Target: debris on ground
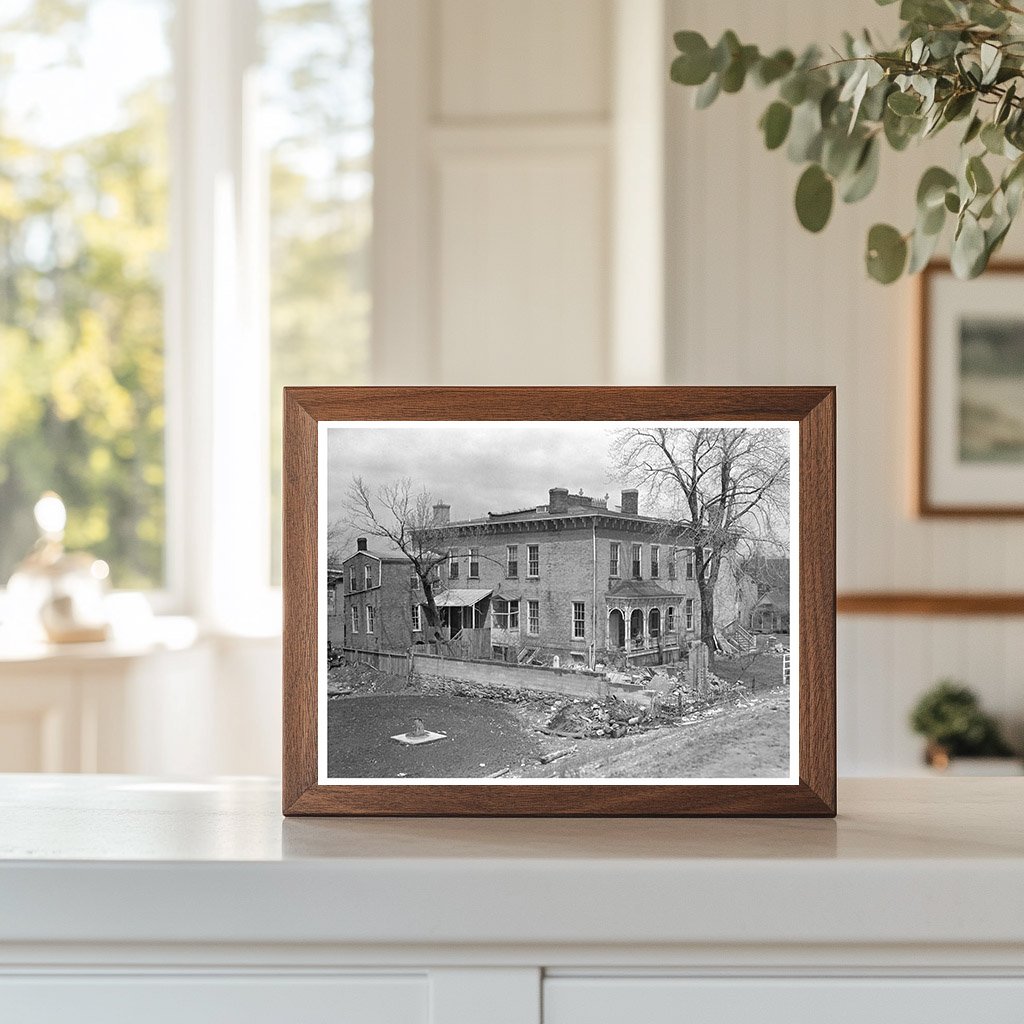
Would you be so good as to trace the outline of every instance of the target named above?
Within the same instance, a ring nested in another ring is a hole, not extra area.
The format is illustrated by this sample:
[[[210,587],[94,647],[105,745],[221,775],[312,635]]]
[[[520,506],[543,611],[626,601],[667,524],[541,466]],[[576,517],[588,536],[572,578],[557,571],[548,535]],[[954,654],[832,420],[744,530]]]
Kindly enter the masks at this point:
[[[577,752],[578,747],[572,746],[573,747],[558,750],[542,755],[539,759],[539,764],[547,764],[563,757],[568,756]]]
[[[327,696],[346,696],[357,692],[364,693],[373,693],[384,680],[391,678],[370,665],[361,663],[338,665],[330,668],[327,675]]]

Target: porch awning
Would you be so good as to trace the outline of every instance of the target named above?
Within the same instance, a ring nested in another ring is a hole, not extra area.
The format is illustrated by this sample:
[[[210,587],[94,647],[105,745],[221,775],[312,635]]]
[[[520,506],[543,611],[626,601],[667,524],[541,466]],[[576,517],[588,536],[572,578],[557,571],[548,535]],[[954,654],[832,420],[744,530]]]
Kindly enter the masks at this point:
[[[492,590],[476,589],[453,589],[434,595],[435,604],[438,608],[445,607],[472,607],[492,594]]]

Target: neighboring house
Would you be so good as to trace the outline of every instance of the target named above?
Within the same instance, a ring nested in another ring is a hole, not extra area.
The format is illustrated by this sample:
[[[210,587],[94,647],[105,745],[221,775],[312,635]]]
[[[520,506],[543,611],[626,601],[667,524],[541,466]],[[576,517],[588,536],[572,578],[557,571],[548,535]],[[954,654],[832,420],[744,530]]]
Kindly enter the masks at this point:
[[[335,647],[345,646],[345,631],[344,596],[343,587],[344,573],[342,568],[329,566],[327,570],[327,637],[330,644]]]
[[[341,614],[342,646],[362,651],[394,651],[408,649],[419,617],[416,604],[419,587],[406,556],[370,551],[366,538],[358,538],[356,552],[344,560],[341,567],[343,579],[334,589],[343,593],[343,609]],[[334,639],[329,626],[329,638],[333,644],[339,642]]]
[[[750,620],[750,629],[755,632],[768,633],[789,633],[790,608],[789,591],[780,590],[771,590],[759,599],[752,610]]]
[[[789,632],[790,559],[786,557],[768,557],[760,555],[744,560],[741,564],[739,592],[740,598],[739,622],[746,628],[756,632]]]
[[[451,551],[441,573],[442,592],[436,597],[443,621],[453,636],[461,629],[489,629],[494,656],[513,658],[525,652],[540,659],[589,665],[606,660],[675,660],[682,642],[699,636],[699,598],[692,559],[692,533],[666,520],[639,515],[637,490],[623,490],[620,510],[609,509],[606,501],[552,487],[547,504],[466,521],[451,521],[449,505],[435,505],[433,534]]]

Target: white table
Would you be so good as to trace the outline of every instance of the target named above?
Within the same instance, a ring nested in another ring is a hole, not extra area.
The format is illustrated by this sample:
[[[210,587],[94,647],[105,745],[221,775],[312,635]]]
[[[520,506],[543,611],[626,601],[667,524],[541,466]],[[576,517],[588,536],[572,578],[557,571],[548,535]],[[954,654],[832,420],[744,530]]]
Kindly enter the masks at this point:
[[[283,820],[276,785],[251,779],[180,783],[135,776],[0,776],[0,1019],[27,1024],[55,1021],[239,1022],[500,1024],[731,1021],[901,1024],[976,1021],[1020,1024],[1024,1012],[1024,782],[1011,779],[851,780],[841,784],[839,820]]]

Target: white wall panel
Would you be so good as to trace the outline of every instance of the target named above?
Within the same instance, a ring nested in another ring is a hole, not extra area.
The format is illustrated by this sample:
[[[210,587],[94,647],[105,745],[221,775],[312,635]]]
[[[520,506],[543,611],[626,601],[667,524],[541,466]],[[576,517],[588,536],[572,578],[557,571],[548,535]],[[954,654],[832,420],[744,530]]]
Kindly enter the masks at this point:
[[[751,88],[736,96],[722,96],[706,112],[692,109],[692,91],[667,85],[666,361],[671,384],[834,384],[838,387],[839,481],[838,556],[840,590],[1020,590],[1024,584],[1024,522],[921,521],[909,513],[911,457],[913,286],[908,280],[885,289],[866,278],[862,258],[867,227],[883,219],[909,228],[918,176],[930,163],[945,160],[956,133],[902,154],[884,152],[881,187],[855,207],[839,203],[826,230],[816,237],[799,228],[791,198],[800,170],[780,153],[764,151],[756,123],[771,94]],[[915,620],[870,618],[840,620],[840,767],[847,773],[898,773],[915,769],[919,746],[906,727],[907,712],[921,691],[946,674],[964,679],[1016,727],[1024,716],[1024,692],[1020,670],[1024,628],[1022,619]],[[895,37],[895,8],[880,9],[862,0],[782,0],[770,5],[744,0],[668,0],[668,30],[695,28],[714,40],[727,28],[765,47],[835,42],[843,28],[873,27],[879,39]],[[1007,255],[1024,251],[1019,228],[1008,239]]]
[[[599,152],[452,156],[443,160],[439,172],[440,235],[439,239],[441,378],[447,384],[542,384],[600,383],[604,375],[604,353],[593,341],[607,334],[606,274],[600,254],[607,250],[606,154]]]
[[[578,116],[605,117],[609,110],[611,29],[609,0],[441,0],[437,5],[438,115],[441,120]]]

